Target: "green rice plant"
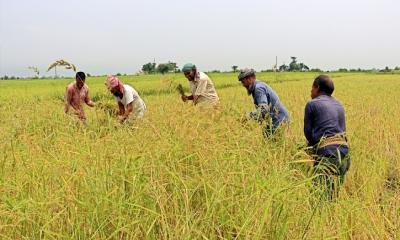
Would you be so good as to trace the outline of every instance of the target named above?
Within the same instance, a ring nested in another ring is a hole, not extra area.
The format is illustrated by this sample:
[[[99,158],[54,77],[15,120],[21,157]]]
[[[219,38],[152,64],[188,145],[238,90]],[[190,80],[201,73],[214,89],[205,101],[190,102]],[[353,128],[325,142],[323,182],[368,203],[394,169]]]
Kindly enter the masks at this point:
[[[132,125],[121,125],[113,115],[119,109],[111,94],[105,91],[104,77],[92,77],[87,81],[91,95],[97,106],[93,108],[84,106],[87,117],[86,128],[77,124],[77,119],[63,113],[63,98],[66,86],[72,79],[46,79],[40,80],[0,81],[0,206],[0,239],[400,239],[400,208],[399,173],[400,137],[399,79],[397,74],[332,73],[336,88],[333,96],[343,103],[346,111],[346,122],[350,148],[351,167],[335,201],[322,199],[322,189],[315,185],[312,162],[307,153],[303,131],[304,106],[309,100],[310,86],[317,73],[279,73],[279,82],[274,81],[274,73],[258,73],[257,78],[267,82],[275,90],[290,113],[292,122],[282,133],[280,140],[266,141],[262,135],[262,125],[249,120],[244,127],[237,117],[255,109],[252,99],[237,81],[235,73],[210,73],[221,101],[218,110],[204,110],[184,103],[176,95],[175,85],[182,84],[182,90],[187,82],[183,74],[131,76],[121,76],[121,81],[134,86],[148,106],[145,118]]]
[[[107,114],[111,116],[117,116],[118,114],[118,110],[116,104],[113,104],[105,102],[98,102],[97,104],[96,102],[96,107],[102,110]]]
[[[176,89],[181,96],[184,96],[185,94],[183,86],[180,84],[178,84],[176,88]]]

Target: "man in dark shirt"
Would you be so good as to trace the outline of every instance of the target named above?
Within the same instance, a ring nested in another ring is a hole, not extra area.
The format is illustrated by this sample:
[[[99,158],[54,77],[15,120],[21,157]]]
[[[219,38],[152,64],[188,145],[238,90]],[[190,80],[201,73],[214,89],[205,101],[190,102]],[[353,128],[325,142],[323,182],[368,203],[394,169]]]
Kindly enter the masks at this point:
[[[324,182],[327,186],[332,197],[332,190],[338,190],[333,181],[333,176],[338,176],[339,184],[343,182],[344,177],[350,166],[349,150],[345,133],[346,132],[344,108],[338,101],[331,96],[334,90],[334,84],[330,77],[325,75],[320,75],[314,80],[311,91],[311,96],[312,100],[307,103],[305,108],[304,123],[304,133],[309,145],[312,149],[315,156],[315,161],[314,165],[316,173],[321,174],[322,178],[318,179]]]
[[[260,122],[265,121],[267,122],[267,126],[264,130],[264,136],[268,137],[269,136],[276,131],[281,124],[290,121],[289,115],[286,109],[273,89],[265,83],[256,79],[256,72],[252,69],[241,69],[238,79],[247,90],[248,94],[252,95],[256,110],[248,114],[248,117]]]

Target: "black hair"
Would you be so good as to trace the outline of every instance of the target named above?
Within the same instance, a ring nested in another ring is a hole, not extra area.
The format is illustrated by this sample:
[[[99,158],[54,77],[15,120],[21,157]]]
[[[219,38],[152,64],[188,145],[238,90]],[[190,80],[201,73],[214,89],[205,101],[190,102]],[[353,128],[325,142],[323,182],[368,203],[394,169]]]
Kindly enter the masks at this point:
[[[318,87],[319,91],[328,95],[331,96],[334,90],[334,85],[332,80],[329,76],[325,75],[321,75],[314,79],[313,86]]]
[[[76,78],[80,79],[81,81],[85,81],[86,77],[85,73],[83,72],[77,72],[76,74]]]

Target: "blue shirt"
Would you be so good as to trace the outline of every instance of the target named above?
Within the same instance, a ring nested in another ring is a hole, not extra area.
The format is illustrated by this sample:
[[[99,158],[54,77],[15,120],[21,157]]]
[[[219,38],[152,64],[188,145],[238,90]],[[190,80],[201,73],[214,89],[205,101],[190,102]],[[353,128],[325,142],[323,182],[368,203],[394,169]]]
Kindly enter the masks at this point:
[[[272,121],[273,128],[277,128],[282,121],[289,121],[289,115],[287,111],[281,102],[277,94],[265,83],[261,81],[256,80],[254,84],[248,88],[248,94],[251,94],[253,98],[256,107],[256,111],[250,112],[249,115],[256,120],[259,121],[270,118]]]
[[[309,146],[313,146],[319,143],[322,137],[327,137],[337,135],[335,134],[345,133],[346,129],[345,122],[345,114],[343,106],[336,100],[333,97],[325,95],[320,95],[307,103],[305,108],[304,123],[304,134],[308,141]]]

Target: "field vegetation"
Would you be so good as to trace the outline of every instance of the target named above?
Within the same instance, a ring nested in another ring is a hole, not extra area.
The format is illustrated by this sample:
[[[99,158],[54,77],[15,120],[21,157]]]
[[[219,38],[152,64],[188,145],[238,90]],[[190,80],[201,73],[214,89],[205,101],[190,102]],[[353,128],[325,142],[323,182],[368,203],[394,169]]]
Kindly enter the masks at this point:
[[[66,86],[72,79],[61,79],[0,81],[0,239],[9,239],[400,239],[400,74],[332,73],[336,88],[334,94],[345,106],[352,165],[337,201],[322,201],[315,193],[305,153],[298,147],[305,143],[302,130],[304,107],[310,96],[311,83],[318,73],[259,73],[258,78],[273,86],[291,115],[293,121],[278,141],[265,141],[261,135],[262,125],[250,122],[245,126],[239,121],[242,115],[254,108],[252,101],[233,73],[211,73],[221,101],[217,110],[203,110],[182,102],[175,86],[181,83],[188,94],[188,83],[182,74],[127,76],[119,77],[122,81],[135,87],[143,98],[148,108],[144,119],[131,126],[122,125],[115,119],[111,106],[118,108],[105,86],[103,77],[88,77],[87,81],[92,99],[99,105],[94,108],[85,108],[87,115],[87,127],[81,127],[74,118],[63,113],[63,97]]]

